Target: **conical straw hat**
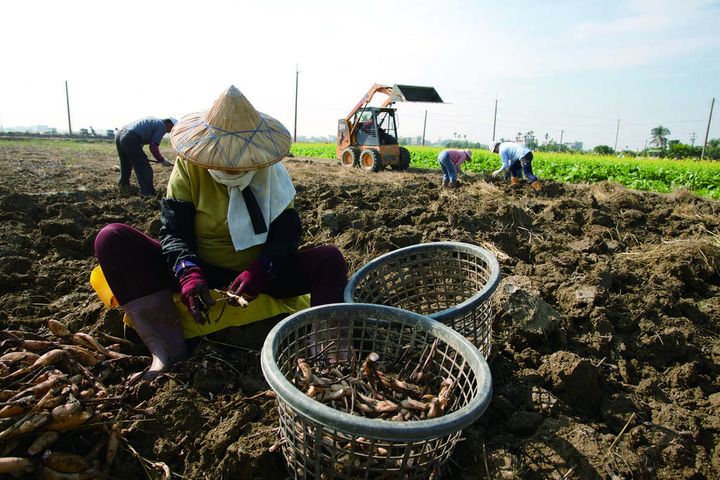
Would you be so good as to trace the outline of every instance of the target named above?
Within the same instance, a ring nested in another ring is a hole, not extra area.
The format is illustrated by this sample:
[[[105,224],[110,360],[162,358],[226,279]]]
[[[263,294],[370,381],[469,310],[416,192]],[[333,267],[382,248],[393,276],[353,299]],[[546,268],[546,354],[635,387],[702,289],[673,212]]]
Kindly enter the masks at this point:
[[[189,114],[181,119],[173,128],[170,133],[171,144],[180,156],[190,162],[203,167],[213,169],[231,170],[240,172],[254,170],[269,166],[281,160],[288,155],[291,143],[291,137],[287,129],[278,121],[270,116],[257,111],[241,92],[235,86],[230,86],[213,104],[206,112]]]

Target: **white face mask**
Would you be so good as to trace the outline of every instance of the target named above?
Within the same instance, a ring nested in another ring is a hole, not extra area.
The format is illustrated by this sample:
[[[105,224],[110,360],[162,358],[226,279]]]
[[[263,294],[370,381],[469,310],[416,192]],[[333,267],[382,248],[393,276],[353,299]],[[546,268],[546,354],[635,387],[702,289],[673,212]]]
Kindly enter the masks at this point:
[[[235,174],[228,173],[220,170],[208,169],[208,171],[212,178],[218,183],[231,187],[239,187],[241,190],[250,184],[255,175],[257,170],[248,171]]]

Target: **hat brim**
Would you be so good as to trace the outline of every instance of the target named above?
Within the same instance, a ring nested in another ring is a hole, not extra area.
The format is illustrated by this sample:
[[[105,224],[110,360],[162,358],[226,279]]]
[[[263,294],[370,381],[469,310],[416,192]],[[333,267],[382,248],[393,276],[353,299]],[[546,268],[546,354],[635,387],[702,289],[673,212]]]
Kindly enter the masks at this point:
[[[244,172],[267,167],[280,161],[288,155],[292,141],[290,134],[279,121],[268,115],[258,112],[261,121],[253,130],[231,131],[224,130],[207,123],[204,113],[197,112],[183,117],[174,127],[170,133],[171,144],[180,157],[192,163],[205,168]]]

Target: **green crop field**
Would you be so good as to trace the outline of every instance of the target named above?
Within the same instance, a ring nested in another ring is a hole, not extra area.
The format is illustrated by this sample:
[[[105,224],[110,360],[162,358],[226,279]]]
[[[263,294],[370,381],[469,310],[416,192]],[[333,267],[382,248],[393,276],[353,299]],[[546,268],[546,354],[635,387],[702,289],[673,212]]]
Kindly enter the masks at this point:
[[[602,181],[610,181],[617,182],[633,189],[666,193],[683,188],[703,196],[720,200],[720,162],[714,161],[676,160],[640,157],[634,158],[622,158],[598,155],[534,152],[533,170],[542,179],[576,183],[592,183]],[[436,158],[442,147],[430,147],[410,146],[411,166],[416,168],[439,169]],[[464,170],[478,173],[488,173],[500,167],[500,157],[485,150],[473,149],[473,160]],[[292,145],[291,151],[296,156],[335,158],[335,144],[323,143],[306,144],[301,143]]]

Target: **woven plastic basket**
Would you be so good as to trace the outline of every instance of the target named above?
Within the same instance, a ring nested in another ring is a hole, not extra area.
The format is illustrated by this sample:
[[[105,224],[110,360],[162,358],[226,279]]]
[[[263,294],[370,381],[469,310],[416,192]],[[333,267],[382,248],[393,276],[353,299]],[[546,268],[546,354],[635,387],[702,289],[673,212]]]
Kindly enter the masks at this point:
[[[491,397],[491,374],[485,359],[469,341],[450,328],[419,314],[387,306],[363,304],[334,304],[311,308],[291,315],[276,326],[267,337],[261,353],[261,365],[265,377],[277,396],[282,449],[292,478],[391,479],[425,479],[442,472],[443,466],[452,453],[463,429],[479,418],[487,408]],[[310,357],[321,348],[328,356],[340,355],[338,345],[351,345],[356,358],[363,358],[371,352],[376,352],[386,361],[401,365],[415,365],[424,358],[432,358],[427,371],[429,375],[452,380],[455,384],[447,412],[442,416],[432,419],[409,421],[393,421],[349,414],[317,401],[298,389],[293,382],[297,359]],[[437,338],[436,354],[431,357],[426,353]]]
[[[344,300],[348,303],[369,303],[386,305],[408,310],[428,316],[449,326],[468,338],[487,358],[491,352],[492,340],[492,316],[490,299],[499,282],[500,272],[498,261],[490,251],[474,245],[455,242],[436,242],[415,245],[399,249],[378,257],[359,269],[350,279],[344,292]]]

